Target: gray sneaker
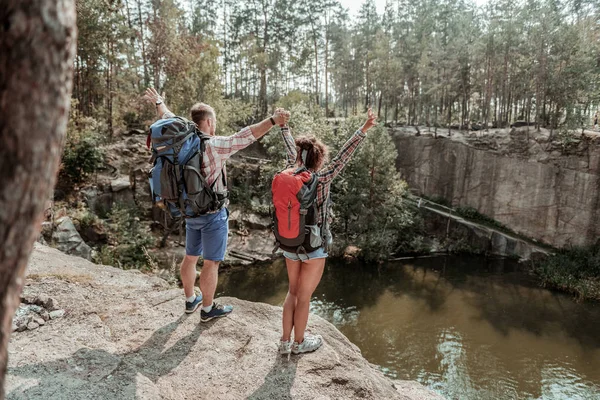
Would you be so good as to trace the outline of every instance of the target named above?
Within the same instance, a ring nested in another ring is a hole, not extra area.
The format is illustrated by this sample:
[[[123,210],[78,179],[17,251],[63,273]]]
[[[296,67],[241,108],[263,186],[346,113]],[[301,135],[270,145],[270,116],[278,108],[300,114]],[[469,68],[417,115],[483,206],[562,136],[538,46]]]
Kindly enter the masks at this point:
[[[280,355],[285,355],[289,356],[292,350],[292,345],[293,343],[291,339],[289,341],[285,341],[281,340],[279,346],[279,350],[278,350]]]
[[[293,342],[291,351],[293,354],[297,354],[311,352],[316,350],[322,346],[323,342],[322,336],[318,335],[306,334],[302,343]]]

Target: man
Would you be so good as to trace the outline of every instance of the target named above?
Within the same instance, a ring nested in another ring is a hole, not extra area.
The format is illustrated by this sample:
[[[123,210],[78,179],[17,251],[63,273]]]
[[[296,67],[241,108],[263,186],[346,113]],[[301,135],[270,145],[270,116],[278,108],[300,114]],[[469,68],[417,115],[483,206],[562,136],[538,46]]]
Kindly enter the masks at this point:
[[[216,318],[225,316],[232,312],[232,306],[214,303],[214,299],[218,278],[218,268],[225,255],[228,235],[228,212],[226,203],[218,212],[186,219],[186,255],[181,265],[181,277],[186,298],[185,313],[192,313],[201,305],[201,321],[206,322]],[[214,189],[216,193],[226,192],[225,166],[226,160],[236,152],[245,148],[266,134],[273,126],[286,124],[289,118],[289,113],[282,109],[277,109],[274,115],[231,136],[215,136],[216,126],[216,114],[213,108],[203,103],[198,103],[191,107],[191,118],[201,132],[212,137],[206,143],[201,172],[209,185],[215,184]],[[154,88],[148,88],[145,95],[146,99],[156,105],[159,118],[171,118],[175,116],[166,106],[162,98]],[[195,296],[194,285],[196,277],[196,265],[200,254],[205,260],[200,276],[201,295]]]

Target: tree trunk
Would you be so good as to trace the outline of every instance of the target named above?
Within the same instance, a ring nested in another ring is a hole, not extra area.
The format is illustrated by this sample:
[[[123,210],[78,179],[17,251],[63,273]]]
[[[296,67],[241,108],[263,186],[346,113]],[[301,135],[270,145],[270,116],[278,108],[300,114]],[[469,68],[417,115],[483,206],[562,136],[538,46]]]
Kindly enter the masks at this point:
[[[141,46],[142,59],[144,75],[144,86],[147,87],[150,85],[150,79],[149,75],[145,44],[144,35],[144,26],[142,18],[141,0],[137,0],[138,12],[138,23],[140,31],[139,35]],[[156,87],[157,91],[160,88]]]
[[[324,75],[325,81],[325,112],[326,118],[329,117],[328,84],[329,55],[328,53],[329,39],[328,28],[327,28],[325,36],[325,55],[324,53],[325,61],[325,77]]]
[[[263,61],[260,70],[259,114],[259,120],[267,115],[268,108],[267,95],[267,68],[266,61]],[[268,29],[268,16],[267,9],[265,4],[263,4],[263,33],[262,54],[266,56],[269,42]]]
[[[0,400],[4,398],[4,383],[7,364],[7,348],[12,325],[12,317],[19,303],[19,297],[24,281],[25,270],[34,240],[38,234],[44,208],[55,182],[68,115],[72,85],[76,38],[75,7],[73,0],[5,0],[0,10],[0,120],[0,171],[0,229],[0,344]]]
[[[320,106],[319,97],[319,87],[318,64],[318,45],[316,29],[314,25],[314,20],[315,19],[311,18],[311,28],[313,36],[314,57],[315,61],[315,96],[316,104]]]

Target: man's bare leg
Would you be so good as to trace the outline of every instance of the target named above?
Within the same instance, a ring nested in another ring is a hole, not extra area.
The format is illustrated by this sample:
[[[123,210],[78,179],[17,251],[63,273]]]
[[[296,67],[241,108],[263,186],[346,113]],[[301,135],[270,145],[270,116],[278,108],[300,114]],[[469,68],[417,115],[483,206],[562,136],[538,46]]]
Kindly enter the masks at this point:
[[[199,257],[186,255],[183,260],[180,268],[180,272],[181,278],[183,285],[186,298],[194,296],[194,286],[196,278],[196,265]]]
[[[203,296],[203,307],[210,307],[213,303],[215,294],[218,281],[218,270],[220,262],[218,261],[204,260],[204,264],[200,276],[200,288],[202,292]]]

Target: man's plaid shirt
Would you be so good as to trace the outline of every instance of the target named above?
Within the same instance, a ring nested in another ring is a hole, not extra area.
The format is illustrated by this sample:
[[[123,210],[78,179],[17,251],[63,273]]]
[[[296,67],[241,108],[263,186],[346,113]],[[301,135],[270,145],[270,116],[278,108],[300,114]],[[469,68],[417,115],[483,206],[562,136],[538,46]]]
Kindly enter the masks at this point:
[[[366,136],[366,135],[358,129],[343,146],[339,152],[328,165],[316,172],[319,182],[317,189],[317,209],[319,214],[318,223],[322,226],[329,223],[327,218],[328,212],[328,204],[330,193],[330,187],[333,180],[341,171],[350,159],[355,151]],[[287,127],[282,127],[281,132],[287,151],[287,168],[291,168],[295,167],[297,159],[297,151],[295,143],[290,131]]]
[[[256,141],[250,128],[246,127],[234,135],[228,136],[213,136],[205,143],[206,145],[202,163],[201,172],[210,186],[218,179],[214,187],[214,191],[218,193],[223,192],[227,189],[223,182],[226,181],[226,160],[238,151],[247,147],[251,144]],[[166,112],[162,117],[163,119],[176,117],[172,112]],[[220,175],[222,170],[224,179]]]

